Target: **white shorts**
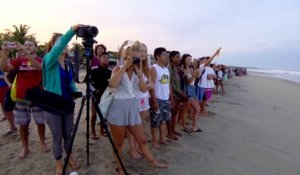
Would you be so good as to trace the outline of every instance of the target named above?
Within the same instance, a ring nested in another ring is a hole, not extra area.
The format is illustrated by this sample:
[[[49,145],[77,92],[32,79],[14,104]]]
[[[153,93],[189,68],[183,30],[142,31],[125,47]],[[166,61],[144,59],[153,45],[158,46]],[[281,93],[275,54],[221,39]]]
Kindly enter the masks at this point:
[[[141,112],[146,110],[149,110],[150,108],[149,102],[149,98],[148,97],[144,97],[144,98],[139,99],[139,109],[138,107],[140,113]]]

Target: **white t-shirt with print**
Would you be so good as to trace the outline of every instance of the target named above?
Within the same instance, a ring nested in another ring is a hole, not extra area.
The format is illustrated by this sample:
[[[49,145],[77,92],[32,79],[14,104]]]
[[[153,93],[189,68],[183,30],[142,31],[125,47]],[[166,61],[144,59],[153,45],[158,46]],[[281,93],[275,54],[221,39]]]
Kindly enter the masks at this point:
[[[205,88],[214,88],[214,82],[212,78],[212,80],[208,80],[207,77],[207,75],[215,75],[215,71],[210,67],[205,67],[205,72],[202,77],[201,82],[198,83],[200,83],[200,87]]]

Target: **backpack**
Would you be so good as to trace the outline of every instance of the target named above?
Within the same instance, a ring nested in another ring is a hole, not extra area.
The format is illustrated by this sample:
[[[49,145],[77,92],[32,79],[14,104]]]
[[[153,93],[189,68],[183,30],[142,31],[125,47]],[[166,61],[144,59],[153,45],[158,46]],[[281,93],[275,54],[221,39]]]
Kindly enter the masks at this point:
[[[17,85],[17,81],[18,75],[16,75],[11,86],[11,89],[10,96],[13,102],[16,102],[16,95]]]

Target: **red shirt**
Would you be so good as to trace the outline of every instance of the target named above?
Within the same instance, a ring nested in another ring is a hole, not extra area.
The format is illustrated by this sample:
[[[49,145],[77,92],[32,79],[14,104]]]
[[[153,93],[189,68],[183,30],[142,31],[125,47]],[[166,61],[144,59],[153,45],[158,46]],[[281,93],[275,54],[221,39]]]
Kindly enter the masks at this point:
[[[14,69],[18,70],[17,75],[16,97],[18,99],[24,99],[26,90],[30,88],[32,88],[39,85],[42,81],[42,70],[38,70],[34,67],[31,64],[27,58],[17,58],[11,61],[12,66],[13,64]],[[40,63],[42,63],[42,59],[38,57],[34,58]]]

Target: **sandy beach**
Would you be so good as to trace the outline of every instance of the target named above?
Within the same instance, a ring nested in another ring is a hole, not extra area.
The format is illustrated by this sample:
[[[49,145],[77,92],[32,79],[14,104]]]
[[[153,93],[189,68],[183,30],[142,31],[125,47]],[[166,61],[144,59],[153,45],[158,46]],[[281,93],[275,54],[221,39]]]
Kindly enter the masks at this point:
[[[198,174],[207,175],[300,175],[300,84],[272,78],[249,75],[245,77],[235,77],[227,81],[225,87],[227,94],[223,96],[216,94],[209,106],[210,116],[200,119],[200,127],[205,132],[188,134],[184,133],[182,137],[159,150],[155,150],[149,145],[156,158],[168,161],[171,166],[167,169],[161,169],[149,168],[148,163],[145,159],[133,161],[127,152],[127,142],[124,149],[123,159],[129,174],[134,175],[142,174],[147,175],[194,175]],[[11,135],[7,137],[0,137],[0,175],[53,175],[55,171],[53,153],[43,153],[40,148],[36,125],[32,122],[30,129],[30,152],[25,160],[19,160],[18,155],[21,148],[21,143],[18,135]],[[84,111],[75,141],[73,151],[75,157],[81,162],[81,169],[77,171],[79,175],[104,175],[117,174],[114,170],[116,166],[113,159],[111,146],[107,138],[101,137],[98,141],[90,140],[90,166],[86,167],[86,124]],[[4,133],[8,128],[7,120],[0,123],[0,133]],[[48,145],[51,146],[52,138],[48,127],[46,132]],[[145,122],[146,132],[150,141],[149,123]],[[78,99],[76,114],[81,103]],[[80,89],[84,91],[85,85],[79,85]],[[73,171],[68,167],[68,174]]]

